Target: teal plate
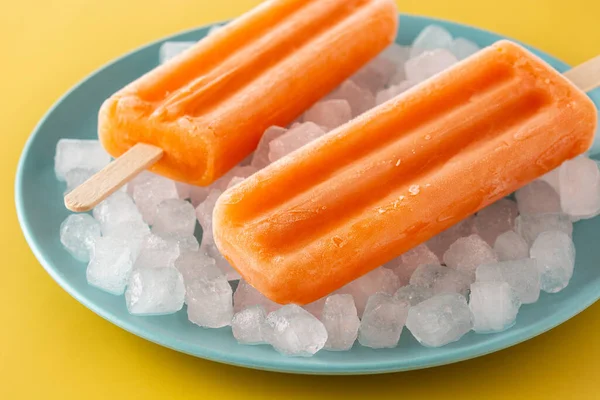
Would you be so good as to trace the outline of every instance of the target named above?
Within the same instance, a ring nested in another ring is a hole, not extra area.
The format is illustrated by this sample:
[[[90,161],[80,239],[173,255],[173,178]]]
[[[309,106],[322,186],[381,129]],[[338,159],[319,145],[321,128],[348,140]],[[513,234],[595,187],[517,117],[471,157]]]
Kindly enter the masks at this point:
[[[89,139],[96,138],[97,112],[103,100],[120,88],[157,65],[158,49],[164,40],[198,40],[207,34],[208,26],[176,35],[134,51],[109,64],[91,75],[60,99],[40,122],[32,134],[22,154],[16,178],[16,205],[21,226],[27,241],[39,261],[48,272],[68,293],[97,314],[132,333],[166,347],[202,358],[245,367],[284,372],[314,374],[366,374],[410,370],[446,364],[481,356],[519,343],[542,333],[569,319],[596,301],[600,296],[600,246],[596,245],[600,233],[600,218],[577,223],[574,234],[577,251],[577,263],[571,284],[561,293],[550,295],[543,294],[537,304],[523,306],[513,329],[501,333],[486,335],[468,334],[459,341],[441,348],[427,348],[420,346],[406,329],[402,335],[399,346],[394,349],[374,350],[356,345],[351,351],[339,353],[322,351],[312,358],[285,358],[267,346],[239,346],[228,328],[213,330],[200,328],[187,321],[185,310],[165,317],[136,317],[128,314],[123,296],[115,297],[87,285],[85,275],[85,265],[74,260],[61,246],[58,236],[60,223],[68,214],[62,203],[63,184],[56,181],[53,170],[53,159],[55,146],[60,137]],[[498,35],[463,25],[421,17],[404,15],[401,20],[398,42],[407,45],[426,26],[433,23],[441,24],[454,35],[468,38],[485,47],[502,38]],[[547,54],[531,49],[560,71],[568,69],[567,65]],[[600,106],[600,91],[592,95],[596,104]],[[40,194],[45,198],[40,202]]]

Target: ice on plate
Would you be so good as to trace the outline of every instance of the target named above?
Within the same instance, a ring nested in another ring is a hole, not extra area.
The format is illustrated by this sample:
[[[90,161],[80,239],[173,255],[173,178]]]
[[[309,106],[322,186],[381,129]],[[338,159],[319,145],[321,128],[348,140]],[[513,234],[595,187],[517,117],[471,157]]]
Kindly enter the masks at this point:
[[[109,164],[111,158],[109,154],[104,150],[99,141],[95,140],[90,140],[68,139],[64,138],[59,140],[56,147],[54,168],[56,176],[59,180],[64,181],[68,173],[75,169],[83,169],[97,172]]]
[[[487,333],[504,331],[514,325],[521,303],[519,297],[515,291],[507,282],[496,281],[494,282],[477,282],[471,285],[469,301],[469,307],[473,316],[473,330],[478,333]]]
[[[353,296],[359,316],[362,316],[368,300],[370,296],[378,292],[393,295],[401,285],[400,281],[393,271],[387,268],[380,267],[347,284],[335,292],[341,294],[349,294]]]
[[[290,304],[282,307],[275,311],[269,313],[263,326],[263,337],[274,349],[283,354],[289,356],[296,356],[307,357],[313,355],[324,347],[328,337],[327,331],[322,322],[298,305]]]
[[[186,291],[185,300],[187,307],[188,319],[199,326],[209,328],[218,328],[230,325],[233,315],[232,289],[223,273],[214,263],[206,262],[206,257],[199,253],[187,253],[178,259],[176,263],[177,270],[186,270],[184,282]]]
[[[474,275],[478,266],[487,263],[496,262],[498,259],[492,248],[479,236],[474,234],[467,237],[460,238],[454,243],[450,247],[443,256],[444,263],[449,267],[468,274]]]
[[[572,276],[575,262],[575,246],[570,236],[562,231],[546,231],[538,235],[533,244],[530,251],[531,258],[535,259],[541,276],[541,289],[546,292],[551,293],[559,292],[567,286]]]
[[[324,348],[333,351],[345,351],[350,349],[357,338],[360,323],[354,301],[351,295],[343,294],[335,294],[327,298],[323,307],[321,320],[326,328],[328,334],[328,338]]]
[[[124,293],[131,270],[133,266],[132,253],[127,243],[116,238],[106,237],[101,237],[96,240],[93,247],[91,259],[87,267],[86,274],[87,282],[91,285],[101,289],[112,294],[119,295]]]
[[[267,127],[254,153],[207,188],[173,181],[145,170],[93,210],[93,218],[87,214],[72,214],[60,226],[60,241],[75,258],[88,263],[86,274],[89,284],[116,295],[124,293],[127,307],[133,315],[152,315],[178,312],[186,301],[189,321],[207,329],[231,325],[234,337],[242,344],[269,343],[284,355],[311,356],[321,349],[342,351],[351,349],[357,339],[364,347],[396,347],[404,324],[424,346],[440,346],[457,340],[471,329],[480,332],[497,332],[513,325],[521,304],[536,303],[542,290],[552,293],[562,290],[569,283],[575,264],[575,248],[572,240],[573,222],[600,214],[600,173],[597,162],[580,155],[515,192],[514,199],[501,199],[400,256],[321,299],[302,307],[273,303],[242,279],[234,293],[229,281],[241,278],[219,251],[212,236],[212,212],[219,196],[262,168],[324,135],[326,132],[395,97],[478,51],[480,46],[466,38],[454,37],[442,26],[432,25],[421,31],[411,46],[392,45],[286,127]],[[56,147],[54,170],[58,179],[65,182],[69,192],[112,160],[97,140],[60,139]],[[160,49],[161,63],[190,47],[194,42],[165,42]],[[202,244],[193,236],[196,219],[203,228]]]
[[[400,288],[394,295],[396,299],[407,302],[411,306],[417,305],[423,301],[428,299],[434,296],[434,292],[432,288],[426,287],[413,285],[409,284]]]
[[[447,293],[432,297],[409,309],[406,321],[406,326],[417,340],[426,347],[439,347],[458,340],[472,329],[473,325],[473,318],[465,297],[456,293]]]
[[[555,213],[561,212],[561,200],[558,194],[550,184],[542,180],[536,180],[518,190],[515,194],[520,214],[532,214]]]
[[[409,281],[412,274],[420,265],[429,264],[440,264],[439,258],[428,248],[426,244],[421,244],[403,254],[397,258],[385,264],[385,266],[395,272],[400,279],[401,285],[406,285]]]
[[[504,198],[479,211],[474,220],[474,231],[491,246],[493,247],[498,236],[514,228],[515,220],[518,215],[518,207],[515,201]]]
[[[529,257],[529,245],[520,235],[511,230],[505,232],[497,237],[493,249],[500,261],[518,260]]]
[[[391,348],[396,347],[400,338],[406,319],[408,310],[410,306],[409,303],[385,293],[377,293],[369,297],[364,313],[361,319],[358,337],[358,341],[362,346],[369,347],[376,349],[381,348]]]
[[[183,307],[185,295],[185,288],[182,276],[176,268],[172,267],[161,267],[163,268],[140,269],[134,269],[130,275],[125,293],[126,304],[129,312],[135,315],[158,315],[175,313]]]
[[[181,199],[167,199],[160,203],[157,208],[152,229],[153,233],[171,233],[178,234],[182,236],[189,236],[193,235],[196,222],[196,215],[195,210],[191,203]]]
[[[479,266],[476,272],[476,282],[506,282],[514,289],[520,300],[524,304],[534,303],[538,300],[540,292],[540,274],[536,259],[525,258],[525,259],[488,264]]]
[[[233,336],[240,344],[255,345],[264,343],[263,335],[262,332],[266,317],[266,313],[263,307],[258,305],[247,308],[235,314],[231,322]]]
[[[431,289],[433,294],[450,293],[459,293],[466,296],[470,285],[474,280],[471,275],[455,269],[437,264],[426,264],[418,267],[410,278],[410,285],[420,287]]]
[[[87,214],[71,214],[63,221],[60,227],[60,240],[62,244],[72,256],[80,261],[89,261],[90,257],[90,253],[96,240],[101,236],[101,228],[99,223]]]

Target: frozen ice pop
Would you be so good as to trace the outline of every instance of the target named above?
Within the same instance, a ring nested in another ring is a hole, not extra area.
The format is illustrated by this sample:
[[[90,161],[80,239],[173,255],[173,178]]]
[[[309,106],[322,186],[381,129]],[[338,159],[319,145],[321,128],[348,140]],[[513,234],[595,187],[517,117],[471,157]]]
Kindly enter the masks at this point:
[[[151,144],[162,149],[165,154],[150,170],[175,180],[202,186],[210,184],[253,151],[265,129],[273,125],[286,126],[319,99],[332,90],[392,42],[397,31],[397,12],[393,0],[270,0],[206,38],[184,53],[133,82],[115,94],[102,105],[99,117],[99,138],[111,156],[118,157],[137,143]]]
[[[305,304],[316,300],[403,253],[588,149],[592,143],[597,121],[597,111],[589,98],[567,79],[527,50],[509,41],[500,41],[278,161],[222,194],[214,210],[213,229],[216,242],[222,253],[249,283],[270,299],[279,303]]]

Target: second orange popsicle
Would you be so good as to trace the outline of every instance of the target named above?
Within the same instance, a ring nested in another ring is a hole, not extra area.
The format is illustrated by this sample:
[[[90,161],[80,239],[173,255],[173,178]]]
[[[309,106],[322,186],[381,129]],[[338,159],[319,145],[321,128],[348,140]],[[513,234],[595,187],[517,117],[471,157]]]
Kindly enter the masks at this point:
[[[99,117],[99,138],[111,156],[118,157],[137,143],[151,144],[164,150],[164,155],[151,169],[156,172],[176,180],[202,186],[210,184],[253,151],[265,129],[273,125],[286,126],[314,103],[350,76],[393,41],[397,28],[397,12],[393,0],[270,0],[201,41],[188,51],[133,82],[115,94],[102,105]]]
[[[514,43],[503,41],[490,47],[273,164],[223,194],[214,210],[214,237],[222,253],[251,285],[276,302],[305,304],[316,300],[425,241],[454,224],[588,149],[592,142],[597,122],[595,107],[585,94],[544,62]]]

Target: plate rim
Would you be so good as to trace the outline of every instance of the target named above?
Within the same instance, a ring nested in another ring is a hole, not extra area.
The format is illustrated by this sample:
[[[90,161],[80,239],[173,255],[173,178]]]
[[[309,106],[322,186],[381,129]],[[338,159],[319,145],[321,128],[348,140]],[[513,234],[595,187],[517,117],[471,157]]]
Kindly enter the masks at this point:
[[[71,286],[46,257],[33,234],[33,230],[26,215],[23,192],[25,186],[24,167],[29,151],[45,122],[62,103],[68,97],[87,81],[104,70],[124,59],[147,48],[183,35],[208,29],[212,26],[229,22],[225,20],[181,31],[150,42],[134,49],[104,64],[81,79],[54,102],[35,126],[22,149],[17,167],[14,190],[15,194],[15,203],[19,224],[26,241],[37,260],[58,285],[84,306],[111,323],[139,337],[167,348],[196,357],[236,366],[268,371],[315,375],[354,375],[388,373],[428,368],[459,362],[493,353],[521,343],[550,330],[572,318],[590,306],[600,298],[600,292],[596,295],[578,303],[578,307],[559,310],[520,331],[512,334],[508,331],[503,335],[471,346],[466,350],[462,348],[454,349],[442,356],[435,355],[419,357],[418,362],[407,364],[397,360],[362,362],[357,366],[353,363],[346,365],[331,364],[324,363],[319,365],[291,364],[286,363],[287,358],[282,356],[274,358],[275,361],[264,359],[256,361],[247,356],[231,356],[228,352],[208,347],[195,347],[196,351],[191,351],[186,343],[175,338],[164,340],[162,336],[112,314]],[[508,39],[544,55],[563,64],[568,65],[552,55],[507,36],[467,24],[431,17],[405,13],[400,13],[400,18],[410,18],[427,22],[447,24],[468,28],[475,31]]]

